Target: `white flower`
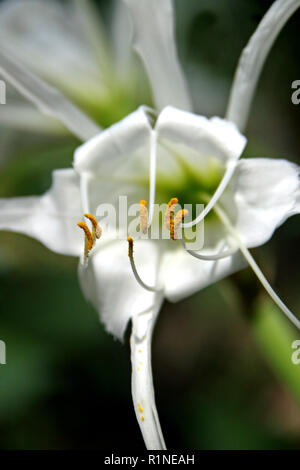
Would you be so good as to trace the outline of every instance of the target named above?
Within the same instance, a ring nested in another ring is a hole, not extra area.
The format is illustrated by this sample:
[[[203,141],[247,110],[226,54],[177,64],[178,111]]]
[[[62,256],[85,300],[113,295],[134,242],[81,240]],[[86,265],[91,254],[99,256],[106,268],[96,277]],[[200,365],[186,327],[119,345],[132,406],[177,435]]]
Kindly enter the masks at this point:
[[[165,204],[174,196],[179,197],[181,204],[208,202],[205,210],[192,221],[182,224],[188,227],[196,224],[213,209],[214,215],[210,214],[205,220],[205,245],[200,252],[187,251],[178,240],[136,240],[134,258],[128,259],[126,240],[117,240],[112,226],[108,228],[90,253],[87,265],[79,264],[79,277],[83,292],[96,308],[108,331],[122,339],[128,320],[132,320],[133,329],[131,338],[132,388],[135,411],[148,449],[161,449],[165,447],[155,405],[151,367],[151,337],[156,318],[164,298],[177,301],[237,270],[249,263],[271,296],[289,318],[299,327],[299,322],[277,296],[259,269],[248,250],[269,240],[276,228],[290,216],[299,213],[300,188],[298,166],[284,160],[258,159],[240,159],[247,140],[239,131],[239,118],[244,126],[254,88],[263,60],[252,62],[258,53],[264,59],[281,27],[300,2],[277,0],[267,14],[251,40],[243,55],[232,91],[228,116],[235,116],[226,120],[215,118],[209,119],[193,114],[182,74],[176,57],[171,2],[167,0],[125,0],[132,14],[135,45],[144,62],[149,75],[158,112],[142,107],[105,131],[98,133],[75,152],[74,169],[54,171],[52,188],[43,197],[36,197],[0,200],[0,228],[17,231],[35,237],[52,250],[62,254],[80,256],[82,252],[82,235],[76,227],[76,222],[82,218],[83,212],[95,214],[99,203],[110,203],[116,206],[119,194],[127,196],[129,204],[143,199],[149,201],[149,217],[151,222],[154,201]],[[55,113],[57,102],[53,102],[44,84],[26,72],[4,54],[0,53],[0,66],[10,80],[32,100]],[[80,134],[80,130],[67,105],[56,116]],[[271,40],[265,40],[264,31],[271,31]],[[89,121],[80,113],[89,134]]]

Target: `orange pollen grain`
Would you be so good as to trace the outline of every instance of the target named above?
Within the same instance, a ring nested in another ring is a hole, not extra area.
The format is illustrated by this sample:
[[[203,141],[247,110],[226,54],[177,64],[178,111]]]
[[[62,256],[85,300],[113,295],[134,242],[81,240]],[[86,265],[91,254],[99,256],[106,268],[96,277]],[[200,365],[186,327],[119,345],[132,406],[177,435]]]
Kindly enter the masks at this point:
[[[147,203],[145,200],[141,200],[140,203],[140,228],[143,234],[145,234],[147,233],[148,223],[148,216]]]
[[[174,213],[175,206],[178,204],[178,198],[171,198],[169,202],[168,201],[168,206],[165,213],[164,220],[164,224],[166,228],[171,230],[171,227],[173,223]]]
[[[100,238],[102,234],[102,230],[98,223],[97,219],[91,214],[85,213],[84,216],[90,220],[93,226],[94,233],[96,238],[98,239]]]
[[[178,211],[174,219],[173,220],[173,226],[171,231],[171,226],[170,229],[170,234],[172,239],[175,240],[179,237],[178,236],[177,232],[180,225],[183,220],[187,215],[188,217],[189,212],[187,209],[183,209]]]
[[[85,236],[88,243],[88,250],[91,250],[93,246],[93,237],[86,223],[82,222],[78,222],[77,225],[85,232]]]

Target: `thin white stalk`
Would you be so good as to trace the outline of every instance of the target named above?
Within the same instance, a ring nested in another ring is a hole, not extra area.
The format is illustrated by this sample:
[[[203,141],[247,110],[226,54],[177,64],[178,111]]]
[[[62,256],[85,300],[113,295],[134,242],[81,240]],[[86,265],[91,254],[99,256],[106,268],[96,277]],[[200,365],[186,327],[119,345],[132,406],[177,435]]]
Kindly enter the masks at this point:
[[[135,316],[132,320],[132,333],[130,341],[131,351],[132,373],[132,393],[134,409],[136,414],[137,420],[141,430],[147,450],[165,450],[166,448],[159,420],[155,402],[151,362],[151,348],[152,336],[155,323],[158,313],[150,312]]]
[[[134,259],[133,248],[133,242],[134,244],[132,237],[128,237],[128,254],[132,271],[136,280],[141,287],[148,291],[153,292],[158,292],[156,293],[162,292],[162,289],[155,286],[150,286],[144,283],[137,271]]]
[[[82,173],[80,177],[80,186],[82,205],[83,209],[83,213],[90,213],[89,199],[88,192],[88,188],[90,177],[91,176],[87,173]]]
[[[300,0],[277,0],[272,5],[265,15],[247,44],[242,53],[239,60],[231,90],[226,116],[227,119],[235,123],[242,132],[246,125],[252,100],[261,71],[268,54],[279,33],[288,20],[300,5]]]
[[[215,211],[226,227],[229,232],[235,239],[238,244],[240,250],[246,260],[269,295],[275,303],[279,308],[294,325],[300,330],[300,321],[291,311],[284,303],[276,293],[266,278],[257,264],[249,251],[241,239],[238,233],[234,228],[231,223],[224,211],[218,206],[215,206]]]
[[[189,222],[180,225],[184,228],[189,228],[201,222],[214,207],[217,202],[224,192],[235,170],[237,163],[237,159],[233,160],[230,160],[227,165],[225,172],[220,183],[212,197],[202,212],[193,220]]]
[[[32,72],[28,70],[6,54],[1,47],[0,54],[0,74],[14,87],[24,96],[30,101],[44,114],[52,117],[58,120],[72,132],[76,136],[83,141],[88,140],[101,132],[101,128],[97,125],[87,116],[56,89],[43,81]]]
[[[240,249],[242,253],[254,272],[261,283],[269,295],[281,310],[287,317],[296,327],[296,328],[300,330],[300,321],[283,302],[273,289],[268,281],[255,261],[248,249],[244,246],[240,244]]]
[[[229,249],[224,252],[213,254],[208,255],[204,255],[198,252],[191,250],[187,249],[185,242],[181,238],[181,242],[185,250],[192,256],[198,259],[205,261],[214,261],[219,260],[225,258],[229,256],[233,256],[237,251],[237,248],[235,248]]]
[[[149,187],[150,185],[149,192],[149,212],[148,227],[150,227],[152,222],[154,209],[155,200],[156,178],[156,169],[157,147],[157,138],[156,131],[152,129],[151,133],[150,142],[150,180]]]

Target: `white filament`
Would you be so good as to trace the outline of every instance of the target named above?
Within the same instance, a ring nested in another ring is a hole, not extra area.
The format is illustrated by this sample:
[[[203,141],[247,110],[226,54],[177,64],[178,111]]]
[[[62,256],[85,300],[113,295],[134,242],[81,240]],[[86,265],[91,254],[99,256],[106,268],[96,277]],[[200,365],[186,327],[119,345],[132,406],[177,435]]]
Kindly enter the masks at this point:
[[[232,225],[224,211],[218,206],[215,206],[215,211],[226,227],[229,232],[235,239],[238,244],[240,250],[246,260],[269,295],[275,303],[291,322],[300,330],[300,321],[283,302],[274,290],[264,275],[252,256],[247,248],[244,244],[239,235]]]
[[[231,256],[237,252],[237,249],[235,248],[230,249],[224,252],[208,255],[202,255],[201,253],[190,250],[186,247],[185,241],[181,239],[181,242],[185,250],[192,256],[198,259],[206,261],[213,261],[225,258],[229,256]]]
[[[82,205],[83,209],[83,213],[90,213],[89,201],[88,192],[88,186],[90,178],[91,177],[87,174],[89,173],[82,173],[80,177],[80,188]]]
[[[135,278],[139,285],[145,289],[146,290],[152,292],[159,292],[162,290],[160,288],[149,286],[143,282],[143,281],[140,277],[137,271],[134,259],[133,254],[130,254],[129,257],[132,270],[133,273]]]
[[[149,191],[149,212],[148,227],[150,227],[152,222],[154,209],[155,200],[156,180],[156,170],[157,148],[157,138],[156,131],[152,130],[151,132],[150,143],[150,181],[149,186],[150,184]]]

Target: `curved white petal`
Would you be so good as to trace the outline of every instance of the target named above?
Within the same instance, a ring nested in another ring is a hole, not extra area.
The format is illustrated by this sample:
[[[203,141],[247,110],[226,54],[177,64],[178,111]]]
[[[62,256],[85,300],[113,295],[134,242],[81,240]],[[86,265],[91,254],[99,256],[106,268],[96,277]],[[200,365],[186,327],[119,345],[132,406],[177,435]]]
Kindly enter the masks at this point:
[[[199,290],[241,269],[247,265],[244,259],[240,253],[228,257],[217,261],[202,261],[193,257],[180,247],[176,253],[172,252],[165,255],[164,263],[165,297],[170,301],[175,302],[185,298],[193,294]]]
[[[154,308],[145,314],[134,316],[132,319],[132,333],[130,341],[132,369],[132,393],[133,403],[138,423],[140,427],[144,440],[146,446],[148,450],[162,450],[166,448],[160,425],[157,411],[155,401],[151,362],[151,346],[153,330],[158,313],[163,299],[159,298]]]
[[[132,272],[128,256],[127,240],[117,240],[102,246],[99,239],[97,251],[91,255],[87,267],[79,264],[79,278],[81,287],[85,296],[94,306],[97,310],[103,323],[108,331],[118,338],[122,340],[128,321],[134,316],[145,313],[155,307],[160,294],[147,291],[138,284]],[[144,282],[150,285],[156,285],[159,273],[160,260],[156,245],[147,240],[136,242],[135,247],[135,261],[140,275]]]
[[[82,217],[81,199],[79,187],[79,177],[73,170],[67,169],[65,170],[57,170],[53,172],[53,182],[50,190],[42,196],[22,197],[18,198],[0,199],[0,229],[5,230],[18,232],[37,239],[52,251],[62,254],[78,256],[83,249],[83,239],[82,234],[76,224]]]
[[[126,170],[128,175],[133,179],[135,173],[139,174],[138,168],[135,169],[135,165],[130,165],[129,169],[125,170],[123,167],[137,155],[141,165],[147,164],[147,171],[149,168],[149,159],[150,145],[151,127],[148,116],[144,107],[139,108],[139,109],[93,138],[77,149],[74,156],[74,167],[79,172],[87,172],[96,175],[104,176],[108,177],[112,169],[114,170],[114,178],[117,174],[119,168],[119,174],[125,177]]]
[[[225,209],[227,214],[236,230],[239,234],[245,245],[249,248],[257,246],[262,244],[269,240],[276,228],[280,225],[291,215],[296,212],[297,202],[299,195],[299,166],[285,160],[281,160],[261,158],[248,159],[240,160],[228,188],[219,201]]]
[[[177,57],[174,29],[174,18],[172,4],[172,0],[123,0],[130,10],[133,26],[133,41],[134,47],[144,62],[151,84],[156,105],[159,110],[163,108],[167,105],[173,105],[186,110],[191,110],[191,104],[182,72]]]
[[[164,143],[178,154],[190,165],[201,166],[203,159],[217,159],[224,163],[231,159],[235,159],[239,158],[246,144],[246,138],[241,134],[233,123],[216,117],[209,119],[208,118],[184,111],[168,106],[160,113],[155,127],[159,141]]]
[[[58,91],[27,70],[11,57],[9,57],[1,48],[0,53],[0,74],[23,95],[36,106],[42,113],[55,118],[62,122],[72,133],[82,140],[88,140],[102,130],[89,118]]]
[[[89,0],[68,0],[63,4],[55,0],[6,0],[0,4],[0,42],[7,52],[46,80],[70,90],[77,89],[79,93],[80,87],[101,85],[101,69],[99,63],[105,63],[107,54],[103,44],[106,44],[104,31],[100,21],[95,18],[95,12],[91,13]],[[97,25],[97,33],[96,31],[95,21]],[[101,59],[97,60],[100,54]]]
[[[18,129],[22,131],[26,130],[27,131],[38,132],[42,134],[60,135],[65,133],[65,128],[56,119],[40,114],[37,110],[26,103],[20,102],[18,103],[5,105],[5,112],[0,113],[0,124],[2,128]]]
[[[272,5],[265,15],[243,51],[240,58],[231,90],[226,118],[236,124],[241,131],[245,128],[252,100],[260,73],[268,54],[272,46],[281,30],[290,17],[300,5],[300,0],[277,0]]]

